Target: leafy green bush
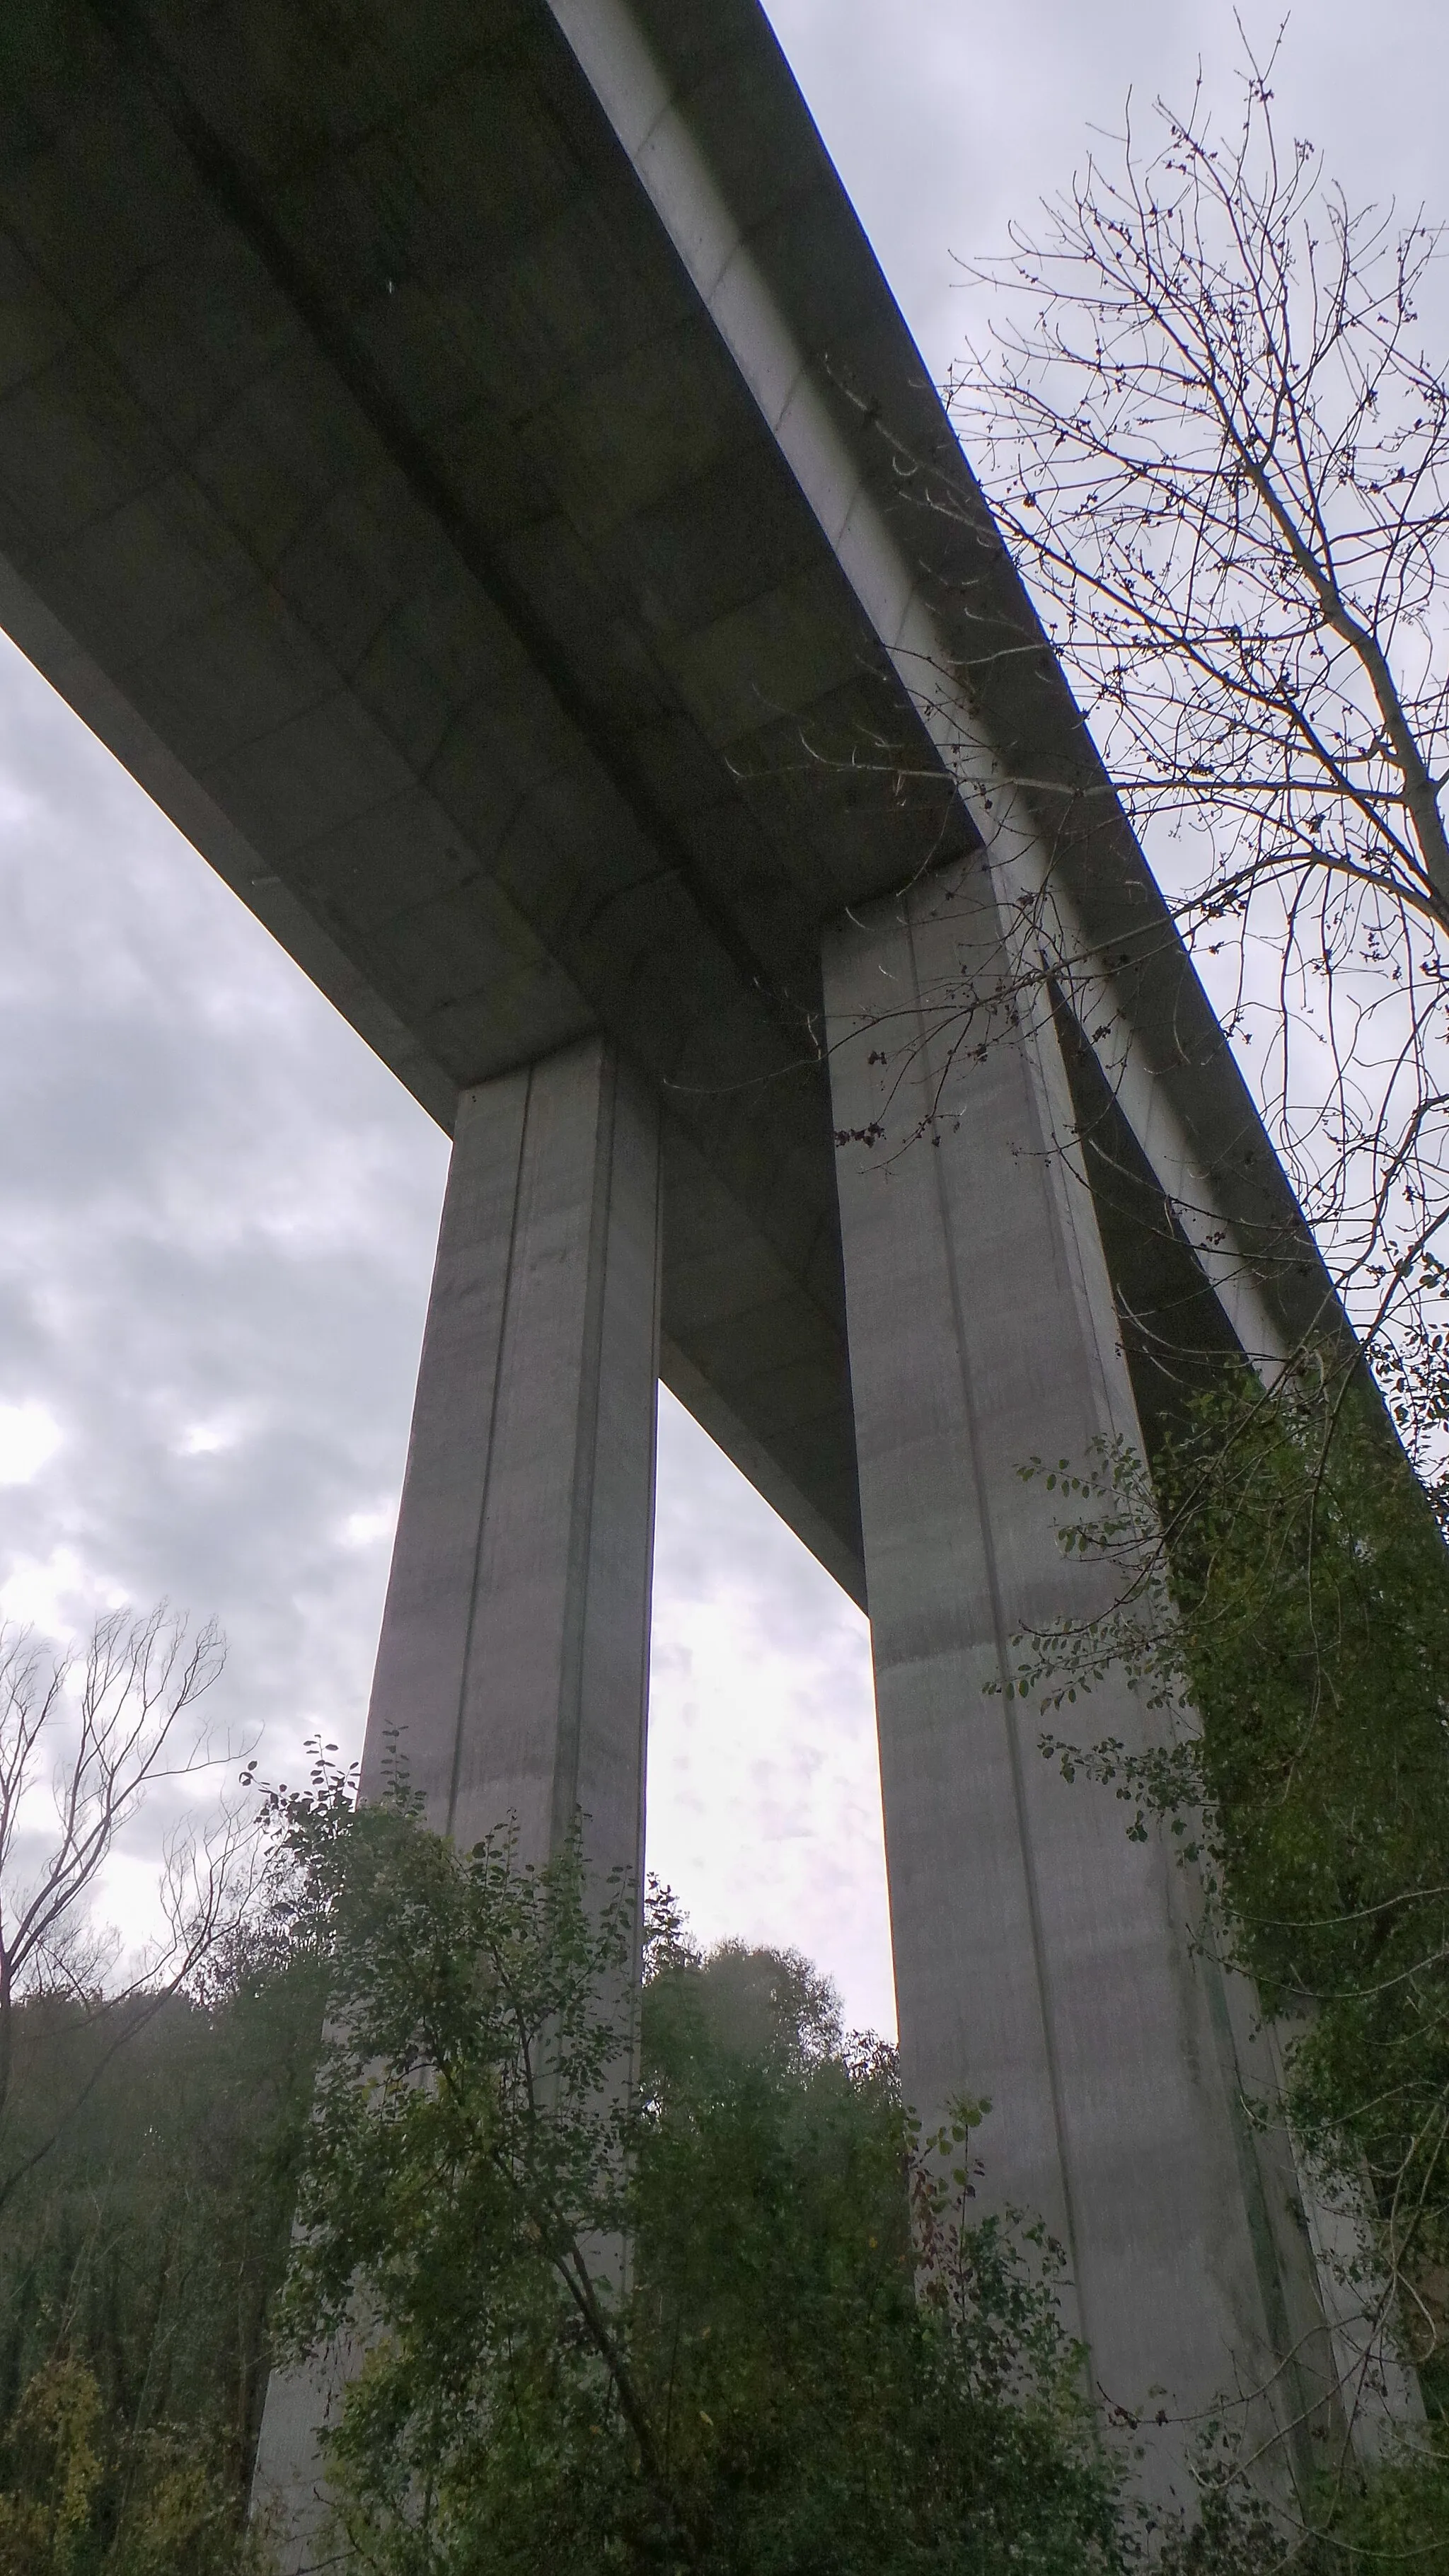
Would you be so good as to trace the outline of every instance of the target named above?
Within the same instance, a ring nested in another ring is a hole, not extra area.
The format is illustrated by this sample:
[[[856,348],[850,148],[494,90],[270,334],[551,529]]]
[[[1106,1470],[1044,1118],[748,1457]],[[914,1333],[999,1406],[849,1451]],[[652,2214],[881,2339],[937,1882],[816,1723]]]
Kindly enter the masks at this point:
[[[690,2568],[719,2576],[1030,2570],[1076,2576],[1122,2563],[1117,2470],[1103,2454],[1051,2296],[1051,2255],[970,2214],[969,2109],[928,2159],[901,2104],[891,2052],[844,2036],[831,1993],[799,1959],[729,1947],[701,1959],[665,1899],[652,1908],[639,2030],[628,1972],[634,1903],[628,1890],[591,1891],[573,1846],[543,1871],[521,1868],[505,1836],[464,1857],[424,1829],[404,1799],[354,1815],[330,1796],[292,1802],[288,1826],[333,1934],[334,2015],[300,2198],[301,2233],[283,2314],[294,2352],[355,2330],[367,2352],[330,2443],[329,2466],[358,2563],[408,2576]]]
[[[18,2011],[17,2077],[5,2107],[7,2169],[22,2165],[30,2142],[56,2136],[0,2212],[0,2576],[217,2576],[239,2564],[250,2471],[268,2363],[267,2312],[285,2267],[291,2209],[321,2024],[322,1987],[317,1959],[263,1911],[209,1970],[207,1991],[151,2007],[144,1996],[110,2009],[96,1998],[35,1997]]]
[[[1060,1533],[1067,1549],[1109,1559],[1120,1575],[1116,1606],[1101,1620],[1034,1640],[1019,1683],[1055,1721],[1113,1665],[1126,1670],[1162,1721],[1162,1738],[1144,1753],[1113,1739],[1083,1746],[1044,1736],[1043,1751],[1114,1785],[1140,1837],[1159,1816],[1207,1882],[1210,1932],[1256,1982],[1265,2012],[1288,2028],[1287,2107],[1298,2141],[1324,2171],[1369,2187],[1379,2223],[1380,2251],[1432,2404],[1449,2388],[1449,1558],[1427,1498],[1353,1389],[1330,1401],[1287,1383],[1272,1397],[1232,1384],[1197,1402],[1154,1475],[1126,1448],[1105,1449],[1085,1474],[1051,1471],[1072,1515]]]

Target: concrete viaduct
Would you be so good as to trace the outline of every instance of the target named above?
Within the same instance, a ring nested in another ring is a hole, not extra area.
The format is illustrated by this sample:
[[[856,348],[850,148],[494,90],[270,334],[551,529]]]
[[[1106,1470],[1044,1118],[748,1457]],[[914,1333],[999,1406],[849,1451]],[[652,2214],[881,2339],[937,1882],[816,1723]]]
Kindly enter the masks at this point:
[[[1000,1694],[1018,1632],[1099,1599],[1018,1465],[1153,1432],[1184,1354],[1231,1343],[1269,1359],[1322,1310],[1328,1286],[1242,1082],[757,0],[28,0],[0,16],[0,621],[455,1141],[365,1759],[398,1724],[436,1822],[471,1840],[511,1810],[539,1855],[582,1808],[601,1863],[640,1860],[656,1383],[661,1376],[872,1618],[904,2080],[928,2113],[959,2089],[989,2096],[987,2194],[1045,2215],[1070,2257],[1069,2307],[1106,2400],[1149,2415],[1147,2485],[1176,2492],[1192,2420],[1227,2390],[1270,2435],[1309,2407],[1322,2321],[1285,2144],[1242,2120],[1257,2074],[1248,2017],[1187,1943],[1183,1887],[1160,1848],[1127,1842],[1118,1805],[1040,1760],[1034,1713]],[[268,2407],[262,2479],[306,2489],[309,2389],[289,2382]],[[1140,1735],[1142,1713],[1108,1691],[1098,1730]]]

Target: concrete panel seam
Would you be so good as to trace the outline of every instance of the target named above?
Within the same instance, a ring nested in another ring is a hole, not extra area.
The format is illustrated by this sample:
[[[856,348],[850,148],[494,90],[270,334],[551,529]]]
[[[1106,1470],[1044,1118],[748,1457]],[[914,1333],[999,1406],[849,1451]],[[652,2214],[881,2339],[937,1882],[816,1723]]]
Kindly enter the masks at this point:
[[[1093,2342],[1085,2305],[1071,2157],[1050,1982],[1046,1965],[1046,1942],[1036,1854],[1028,1817],[1010,1642],[1007,1630],[990,1500],[981,1453],[980,1417],[967,1337],[965,1306],[941,1154],[933,1151],[934,1193],[949,1286],[958,1367],[966,1420],[971,1472],[985,1565],[1018,1832],[1030,1918],[1033,1961],[1073,2279],[1085,2343]],[[905,930],[912,977],[912,999],[922,1063],[930,1063],[929,1042],[921,1000],[921,983],[913,917],[909,904],[905,911]]]
[[[618,1145],[618,1057],[612,1048],[600,1049],[594,1118],[594,1146],[590,1212],[585,1248],[585,1309],[580,1380],[575,1418],[575,1443],[566,1591],[568,1610],[560,1660],[559,1707],[551,1804],[553,1848],[560,1848],[577,1818],[585,1657],[593,1576],[593,1529],[600,1430],[600,1396]]]
[[[465,1718],[468,1702],[481,1584],[481,1570],[497,1445],[497,1415],[514,1298],[518,1221],[535,1071],[531,1065],[526,1071],[524,1108],[515,1160],[504,1283],[491,1386],[484,1471],[474,1546],[466,1629],[453,1734],[453,1752],[445,1831],[453,1836],[459,1799]],[[465,1118],[468,1104],[460,1104],[460,1126]]]

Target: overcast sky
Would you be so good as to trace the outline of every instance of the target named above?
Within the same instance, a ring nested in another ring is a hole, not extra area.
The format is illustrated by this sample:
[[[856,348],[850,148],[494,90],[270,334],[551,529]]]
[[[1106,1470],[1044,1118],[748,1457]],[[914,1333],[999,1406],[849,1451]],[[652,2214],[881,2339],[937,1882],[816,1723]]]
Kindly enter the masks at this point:
[[[360,1743],[446,1159],[443,1136],[9,646],[0,642],[0,1554],[0,1611],[64,1636],[108,1603],[170,1601],[223,1622],[231,1648],[217,1713],[261,1741],[264,1772],[294,1775],[301,1739],[319,1728],[351,1753]],[[675,1885],[701,1932],[796,1942],[836,1976],[854,2021],[893,2024],[867,1637],[859,1615],[667,1397],[661,1427],[648,1857]],[[1235,51],[1233,10],[1221,0],[1010,0],[771,0],[770,14],[932,368],[944,371],[966,324],[952,257],[1001,247],[1008,223],[1069,177],[1093,125],[1116,127],[1129,87],[1145,107],[1164,85],[1180,98],[1201,56],[1210,87],[1227,97]],[[1449,212],[1449,179],[1441,177],[1449,30],[1430,0],[1383,0],[1371,11],[1307,0],[1293,20],[1276,88],[1286,122],[1324,144],[1352,194]],[[144,1843],[114,1879],[113,1907],[133,1913],[154,1865]]]

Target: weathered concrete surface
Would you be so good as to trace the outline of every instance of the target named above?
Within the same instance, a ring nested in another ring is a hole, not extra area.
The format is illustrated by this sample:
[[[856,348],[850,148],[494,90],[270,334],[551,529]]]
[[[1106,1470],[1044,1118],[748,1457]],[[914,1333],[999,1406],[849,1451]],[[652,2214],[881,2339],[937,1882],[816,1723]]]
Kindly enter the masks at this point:
[[[601,1872],[624,1868],[642,1885],[645,1735],[657,1379],[661,1176],[657,1103],[597,1037],[465,1094],[459,1107],[363,1760],[363,1794],[377,1795],[399,1757],[433,1824],[465,1849],[512,1817],[523,1859],[543,1862],[581,1816],[587,1856]],[[325,2513],[317,2435],[345,2384],[346,2366],[335,2354],[315,2368],[272,2375],[261,2434],[253,2508],[278,2521],[287,2572],[307,2566]]]
[[[466,1849],[510,1813],[517,1817],[522,1855],[542,1861],[582,1811],[592,1859],[640,1872],[657,1379],[660,1168],[658,1106],[602,1040],[589,1039],[540,1064],[469,1092],[460,1103],[364,1752],[363,1794],[376,1794],[389,1747],[397,1745],[436,1825]]]
[[[1041,1758],[1037,1705],[1009,1695],[1018,1635],[1107,1607],[1111,1570],[1063,1556],[1054,1529],[1064,1502],[1018,1472],[1033,1459],[1089,1464],[1097,1441],[1140,1437],[1090,1195],[1073,1176],[1066,1077],[1050,1017],[1022,1028],[985,1009],[963,1027],[962,995],[997,990],[1011,966],[992,876],[979,860],[833,928],[824,949],[839,1153],[838,1164],[861,1494],[874,1649],[893,1939],[905,2089],[932,2124],[955,2094],[985,2096],[983,2202],[1042,2213],[1065,2251],[1095,2381],[1112,2406],[1174,2419],[1149,2441],[1148,2485],[1190,2500],[1181,2459],[1205,2412],[1227,2392],[1269,2388],[1271,2413],[1287,2423],[1303,2401],[1273,2332],[1285,2304],[1254,2246],[1256,2180],[1244,2171],[1231,2045],[1209,1971],[1189,1957],[1182,1882],[1162,1841],[1129,1842],[1115,1797]],[[1124,1684],[1110,1680],[1060,1721],[1087,1739],[1147,1743],[1145,1711]]]
[[[264,2546],[275,2552],[276,2576],[308,2576],[327,2567],[328,2503],[319,2433],[338,2420],[347,2387],[359,2357],[351,2347],[331,2349],[308,2367],[289,2370],[274,2369],[269,2377],[251,2494],[250,2518]]]

